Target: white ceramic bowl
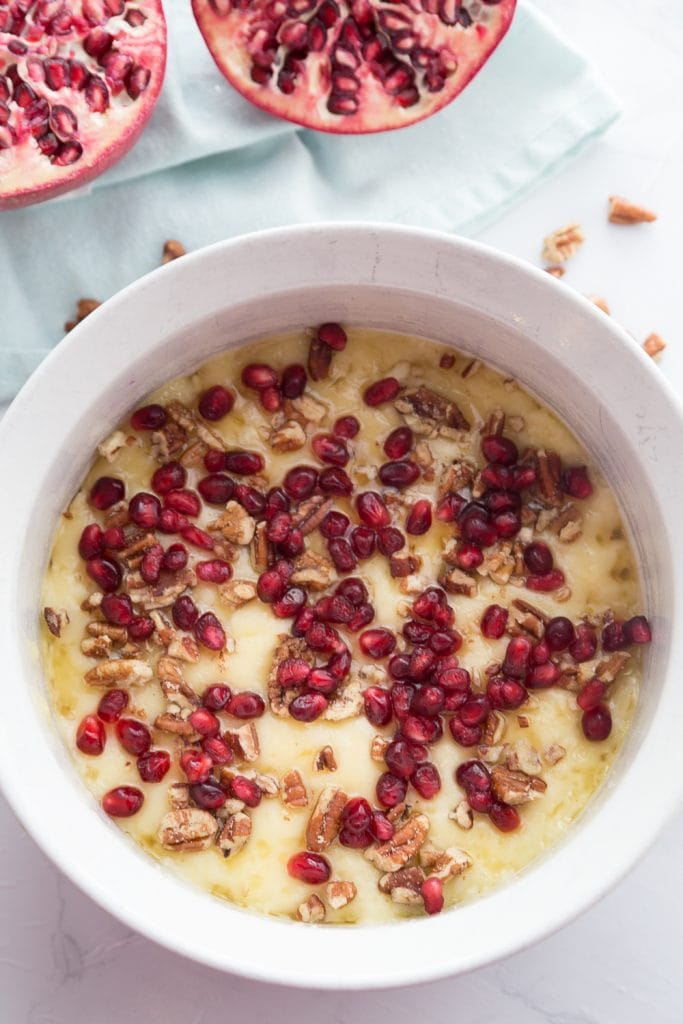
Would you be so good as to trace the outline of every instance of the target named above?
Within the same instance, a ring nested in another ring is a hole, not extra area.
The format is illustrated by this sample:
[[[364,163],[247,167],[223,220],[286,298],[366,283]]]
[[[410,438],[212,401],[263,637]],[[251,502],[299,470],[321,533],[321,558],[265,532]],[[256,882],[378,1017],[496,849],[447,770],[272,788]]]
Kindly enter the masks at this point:
[[[566,922],[605,893],[651,844],[682,790],[681,772],[671,770],[678,759],[683,708],[683,635],[674,633],[682,581],[675,569],[683,499],[679,457],[683,420],[679,406],[657,369],[615,323],[562,283],[509,257],[465,240],[395,227],[328,225],[277,230],[240,238],[188,255],[140,280],[101,307],[59,344],[19,395],[0,428],[0,478],[5,496],[0,506],[0,645],[3,657],[0,774],[4,790],[21,821],[54,862],[83,890],[130,926],[174,950],[224,970],[290,985],[349,988],[399,985],[460,973],[521,949]],[[479,901],[434,918],[384,926],[317,928],[243,912],[188,885],[139,850],[100,810],[80,780],[54,726],[37,653],[40,583],[56,519],[78,486],[98,441],[152,388],[240,341],[325,320],[388,328],[449,342],[515,376],[558,412],[598,460],[621,501],[641,568],[645,605],[655,630],[635,721],[608,782],[563,842],[513,881]]]

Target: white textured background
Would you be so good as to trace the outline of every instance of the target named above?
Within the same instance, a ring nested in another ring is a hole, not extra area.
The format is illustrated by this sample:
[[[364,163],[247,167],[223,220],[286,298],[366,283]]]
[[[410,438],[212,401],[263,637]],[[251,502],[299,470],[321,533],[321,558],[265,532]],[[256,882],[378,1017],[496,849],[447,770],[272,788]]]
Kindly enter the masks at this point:
[[[361,994],[314,994],[272,988],[228,977],[178,958],[133,933],[95,905],[60,875],[27,837],[0,796],[0,1024],[205,1024],[216,1021],[358,1024],[464,1021],[473,1024],[679,1024],[683,1021],[683,931],[680,906],[683,813],[678,816],[638,868],[604,901],[556,936],[504,962],[459,979],[410,989]],[[683,3],[677,0],[535,0],[540,8],[594,60],[623,102],[624,118],[590,152],[532,195],[481,238],[536,263],[542,236],[573,218],[582,223],[588,239],[565,278],[572,286],[606,297],[614,314],[639,340],[655,329],[671,342],[661,368],[683,392],[683,358],[680,249],[683,226]],[[614,191],[653,207],[661,216],[656,224],[632,229],[607,226],[606,196]],[[637,807],[623,829],[638,828]],[[36,799],[50,799],[49,779]],[[665,781],[653,779],[653,800]],[[239,942],[239,935],[225,934],[226,943]],[[111,879],[115,888],[126,880]]]

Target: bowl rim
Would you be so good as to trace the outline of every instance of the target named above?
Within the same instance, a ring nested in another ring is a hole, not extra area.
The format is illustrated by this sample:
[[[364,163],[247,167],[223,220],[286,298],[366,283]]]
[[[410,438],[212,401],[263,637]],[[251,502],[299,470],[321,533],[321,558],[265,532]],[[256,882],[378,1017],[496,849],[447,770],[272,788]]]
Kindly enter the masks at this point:
[[[396,928],[410,929],[414,945],[432,948],[448,934],[448,916],[379,926],[358,925],[329,929],[312,928],[297,926],[304,947],[315,953],[315,944],[331,947],[329,968],[321,966],[317,972],[272,960],[260,963],[236,950],[217,950],[175,933],[170,936],[156,916],[119,902],[120,893],[113,891],[52,835],[41,828],[41,812],[25,799],[27,790],[2,738],[9,735],[7,724],[0,717],[0,785],[15,814],[50,859],[79,887],[111,914],[162,946],[218,969],[254,979],[293,986],[324,989],[364,989],[413,984],[462,973],[493,962],[525,948],[556,931],[605,895],[651,846],[683,797],[683,779],[647,808],[644,827],[632,829],[610,859],[609,868],[593,877],[587,870],[572,880],[561,897],[515,933],[488,936],[486,949],[460,954],[457,964],[440,955],[430,964],[422,960],[415,966],[376,966],[371,975],[356,967],[351,975],[338,974],[335,957],[349,951],[349,942],[340,936],[368,934],[383,938]],[[326,223],[269,229],[218,242],[153,271],[124,288],[95,311],[49,354],[9,407],[0,426],[0,477],[13,466],[6,443],[27,406],[48,387],[53,367],[67,353],[89,344],[101,321],[114,316],[134,297],[148,291],[147,299],[153,301],[153,291],[173,275],[179,280],[194,266],[216,258],[228,260],[246,246],[267,246],[284,238],[315,245],[333,237],[346,242],[370,234],[387,245],[420,242],[457,251],[466,259],[476,258],[537,283],[560,304],[579,310],[591,325],[622,348],[626,359],[654,382],[680,428],[683,424],[683,407],[672,387],[629,335],[581,295],[527,262],[487,245],[442,232],[366,222]],[[292,923],[250,913],[256,932],[273,931],[274,943],[292,936]],[[471,917],[471,909],[494,899],[505,908],[509,887],[503,887],[459,910],[458,917]],[[13,579],[0,567],[0,595],[10,596]],[[561,844],[566,859],[577,842],[575,828]],[[674,658],[669,657],[664,675],[670,675]],[[176,878],[165,867],[155,865],[165,876]],[[191,886],[192,895],[199,901],[204,894]],[[608,837],[604,827],[592,832]],[[557,846],[549,860],[559,859]],[[81,784],[86,800],[90,792]]]

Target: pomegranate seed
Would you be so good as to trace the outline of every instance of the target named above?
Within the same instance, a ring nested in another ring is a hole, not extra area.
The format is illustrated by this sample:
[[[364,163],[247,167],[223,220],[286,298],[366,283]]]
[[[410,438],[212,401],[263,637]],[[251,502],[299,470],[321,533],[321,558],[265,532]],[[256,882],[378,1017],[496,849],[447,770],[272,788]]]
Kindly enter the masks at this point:
[[[296,697],[290,704],[288,709],[291,716],[295,719],[302,722],[310,722],[317,718],[326,710],[328,703],[327,698],[321,693],[312,692],[302,694]]]
[[[276,412],[282,406],[282,393],[280,387],[271,387],[261,390],[259,394],[260,403],[267,412]]]
[[[157,527],[159,531],[167,534],[179,532],[188,527],[188,520],[177,512],[169,508],[162,508],[159,517],[159,521]]]
[[[299,364],[291,364],[285,368],[282,374],[282,382],[281,386],[284,397],[291,400],[300,397],[304,392],[307,380],[307,374],[305,368]]]
[[[198,495],[193,491],[186,489],[177,489],[167,493],[164,498],[164,503],[165,507],[170,508],[184,516],[196,517],[200,514],[201,508],[201,502]]]
[[[221,650],[225,647],[226,637],[222,626],[216,616],[211,612],[204,612],[197,620],[193,628],[193,631],[196,641],[207,649],[216,651]]]
[[[532,689],[544,689],[555,685],[560,676],[560,671],[557,665],[549,661],[546,663],[534,666],[530,671],[525,681],[527,688]]]
[[[508,610],[497,604],[492,604],[486,608],[481,620],[480,626],[482,635],[490,639],[498,639],[502,637],[506,628],[508,617]]]
[[[463,668],[453,666],[440,671],[437,673],[438,685],[448,692],[455,691],[468,694],[471,686],[471,680],[469,671]]]
[[[336,568],[340,572],[351,572],[357,567],[357,560],[352,547],[346,540],[339,538],[335,538],[327,542],[327,548]]]
[[[401,460],[412,448],[414,439],[412,430],[406,426],[401,426],[393,430],[385,440],[383,447],[385,453],[390,460]]]
[[[553,555],[548,545],[542,542],[535,542],[528,545],[524,550],[523,554],[525,565],[531,573],[541,575],[548,573],[553,567]]]
[[[458,715],[463,724],[470,726],[476,726],[482,724],[485,720],[491,709],[488,699],[484,694],[474,694],[465,702],[459,710]]]
[[[380,466],[378,474],[381,481],[385,486],[389,486],[398,489],[403,489],[416,481],[420,474],[419,466],[410,460],[386,462]]]
[[[133,619],[127,628],[129,637],[132,641],[137,642],[146,640],[152,635],[155,629],[155,625],[152,619],[146,616],[143,617],[139,616]]]
[[[213,449],[209,449],[209,450],[204,457],[204,463],[206,470],[210,473],[220,472],[225,469],[225,452]]]
[[[500,831],[505,832],[513,831],[519,827],[520,823],[520,817],[516,808],[502,802],[494,801],[489,811],[489,815],[492,822]]]
[[[182,538],[194,546],[198,547],[203,550],[212,550],[214,546],[214,540],[208,533],[193,525],[187,525],[180,530]]]
[[[114,551],[118,551],[124,549],[127,545],[126,537],[122,527],[109,527],[104,531],[103,538],[103,543],[105,548]]]
[[[365,849],[373,843],[373,833],[368,829],[358,833],[352,831],[346,827],[342,827],[338,836],[340,844],[348,848],[357,849]]]
[[[122,578],[122,573],[118,564],[114,561],[110,559],[98,558],[93,558],[86,562],[86,570],[88,574],[101,590],[106,593],[110,593],[118,589]]]
[[[483,553],[480,547],[476,544],[469,542],[464,542],[458,548],[456,554],[456,560],[459,567],[466,571],[473,571],[481,565],[484,559]]]
[[[538,592],[550,592],[558,589],[564,585],[565,581],[564,573],[559,570],[555,569],[541,575],[530,575],[526,581],[526,587],[531,590]]]
[[[604,683],[595,676],[585,684],[577,696],[577,704],[583,711],[587,711],[597,707],[602,701],[607,689]]]
[[[359,645],[363,653],[367,656],[377,659],[387,657],[394,649],[396,645],[396,639],[393,633],[389,630],[383,627],[376,628],[367,630],[360,634],[359,641]]]
[[[379,811],[374,811],[370,827],[370,831],[374,839],[378,842],[382,843],[387,842],[393,837],[395,830],[393,825],[386,815]]]
[[[431,717],[439,713],[443,708],[445,701],[445,695],[444,691],[440,686],[433,684],[428,684],[421,687],[416,693],[411,701],[410,710],[419,716],[424,716]]]
[[[98,510],[102,511],[107,509],[124,499],[125,489],[123,482],[117,478],[104,476],[97,479],[90,490],[89,500],[91,505]]]
[[[521,521],[517,512],[511,510],[495,514],[491,521],[493,527],[500,538],[508,539],[516,535],[521,530]]]
[[[401,550],[405,546],[406,540],[400,530],[392,526],[380,528],[377,534],[377,546],[381,553],[389,557]]]
[[[491,515],[496,516],[503,513],[516,511],[519,507],[521,503],[521,496],[516,492],[501,490],[492,490],[485,495],[484,500],[487,510]]]
[[[411,703],[416,690],[416,687],[409,683],[403,682],[399,682],[392,687],[391,694],[391,700],[394,713],[399,720],[403,721],[409,712]]]
[[[339,511],[332,510],[325,515],[320,525],[320,531],[325,538],[330,539],[343,536],[350,525],[350,521],[348,517]]]
[[[549,620],[545,626],[544,637],[550,649],[555,652],[564,650],[568,648],[575,638],[575,633],[573,625],[569,619],[563,616],[558,616]]]
[[[320,621],[336,623],[346,623],[350,622],[355,613],[354,607],[350,601],[342,595],[336,594],[321,599],[315,604],[316,615]]]
[[[288,861],[287,868],[289,875],[296,880],[313,885],[323,884],[329,880],[331,873],[330,863],[321,855],[306,851],[302,851],[293,855]]]
[[[97,710],[97,714],[100,719],[105,722],[110,723],[116,722],[129,703],[129,696],[127,692],[121,689],[112,689],[103,695],[99,702]]]
[[[303,659],[291,659],[286,659],[278,665],[277,675],[277,680],[279,685],[285,688],[300,685],[306,682],[311,671],[310,665]]]
[[[165,409],[160,405],[156,404],[152,404],[140,408],[134,412],[129,423],[133,429],[138,431],[151,430],[158,430],[166,424],[167,420],[167,415]]]
[[[278,382],[278,377],[276,371],[271,367],[266,364],[259,364],[253,363],[244,367],[241,374],[241,380],[246,386],[259,391],[276,386]]]
[[[490,790],[491,786],[491,778],[488,770],[484,764],[478,760],[467,760],[458,765],[455,774],[456,782],[468,793],[474,791],[484,792]]]
[[[609,708],[604,704],[600,703],[595,706],[590,708],[583,713],[581,723],[584,734],[589,741],[599,742],[604,740],[611,734],[612,724],[612,718]]]
[[[530,660],[531,665],[542,665],[547,663],[550,659],[551,649],[546,639],[537,642],[532,649]]]
[[[214,765],[229,765],[233,763],[234,759],[233,751],[225,740],[219,736],[214,736],[202,740],[202,749],[211,759]]]
[[[149,584],[153,584],[157,582],[159,578],[164,558],[164,550],[160,544],[154,544],[145,551],[140,566],[140,574],[143,580]]]
[[[231,795],[236,799],[243,801],[246,805],[253,808],[260,804],[262,797],[262,792],[256,782],[244,776],[237,775],[230,780],[229,786]]]
[[[103,597],[100,607],[102,612],[109,623],[121,626],[127,626],[131,621],[133,617],[133,608],[130,598],[125,594],[108,594]]]
[[[593,627],[587,623],[580,623],[576,626],[574,639],[569,646],[569,653],[575,662],[580,663],[590,660],[594,657],[597,649],[597,636]]]
[[[139,756],[137,762],[137,766],[140,777],[144,782],[153,783],[157,783],[162,780],[169,770],[171,765],[171,759],[169,753],[165,750],[149,750]]]
[[[333,651],[339,638],[338,632],[333,628],[327,624],[322,622],[314,622],[306,632],[305,637],[307,645],[313,650],[325,653],[329,653]]]
[[[176,461],[172,461],[161,466],[154,472],[151,482],[152,489],[158,494],[164,495],[173,490],[178,489],[183,487],[187,478],[187,473],[184,467]]]
[[[204,782],[194,784],[190,787],[189,794],[191,799],[195,805],[201,808],[209,810],[215,810],[223,806],[227,799],[227,794],[218,783],[209,780]]]
[[[408,515],[406,522],[406,529],[409,534],[414,535],[423,535],[431,528],[432,522],[432,507],[430,502],[425,499],[420,499],[414,503]]]
[[[352,439],[360,432],[360,424],[356,417],[351,415],[346,415],[337,419],[333,427],[333,434],[338,437],[346,439]]]
[[[283,480],[283,487],[287,495],[295,501],[301,501],[311,496],[315,490],[318,482],[318,472],[315,467],[304,465],[294,467],[288,471]]]
[[[359,559],[367,559],[374,553],[377,538],[374,530],[367,526],[355,526],[350,534],[350,542],[352,549]]]
[[[446,596],[444,591],[437,587],[429,587],[420,594],[413,603],[413,610],[415,614],[424,619],[431,621],[437,609],[446,603]]]
[[[224,684],[213,684],[206,689],[202,698],[204,706],[212,711],[222,710],[230,699],[232,694],[230,687]]]
[[[336,437],[332,434],[316,434],[311,441],[311,448],[321,461],[337,467],[344,467],[347,463],[349,459],[349,452],[343,440]]]
[[[196,748],[187,748],[180,754],[180,766],[187,778],[190,785],[207,780],[213,767],[213,763],[210,757],[202,751]]]
[[[336,588],[336,594],[347,599],[355,606],[359,606],[366,602],[368,598],[368,592],[366,586],[360,578],[356,577],[350,577],[341,581]]]
[[[102,553],[104,546],[104,535],[101,527],[97,524],[89,524],[82,531],[79,541],[78,550],[81,558],[87,561],[95,558]]]
[[[204,737],[211,737],[217,735],[220,729],[220,722],[213,712],[205,708],[196,708],[189,717],[189,721],[195,731]]]
[[[467,747],[473,746],[481,742],[482,730],[480,726],[469,726],[456,717],[452,717],[449,721],[449,726],[453,739],[462,746]]]
[[[431,916],[440,913],[444,908],[443,884],[441,879],[435,876],[431,876],[424,881],[421,885],[420,891],[424,904],[425,912]]]
[[[514,465],[517,461],[518,457],[518,451],[517,447],[512,440],[498,435],[488,435],[482,438],[481,445],[481,449],[484,456],[488,462],[493,463],[507,467]]]
[[[250,515],[258,516],[263,513],[266,506],[266,500],[263,494],[262,494],[254,488],[244,484],[240,484],[235,487],[234,497]]]
[[[76,745],[81,752],[87,755],[94,756],[98,756],[103,752],[106,742],[106,733],[101,720],[95,715],[88,715],[83,718],[78,727],[76,734]]]
[[[273,613],[279,618],[291,618],[297,615],[304,606],[306,602],[306,593],[301,587],[295,586],[287,589],[279,600],[273,602],[272,607]]]
[[[346,347],[347,341],[347,335],[341,326],[336,323],[325,323],[318,328],[317,337],[319,341],[336,351],[341,351]]]
[[[640,615],[630,618],[624,625],[624,632],[629,643],[634,644],[647,644],[651,642],[652,638],[652,631],[648,619],[644,616]]]
[[[458,631],[450,629],[441,629],[433,633],[429,641],[429,647],[439,658],[443,658],[453,654],[460,649],[462,642],[462,636]]]
[[[323,494],[343,496],[349,496],[353,491],[353,484],[345,471],[337,467],[328,467],[321,472],[319,478],[319,488]]]
[[[289,512],[277,512],[268,521],[266,533],[268,540],[273,544],[280,544],[286,539],[292,528],[292,517]]]
[[[241,719],[251,719],[261,717],[265,710],[265,703],[262,697],[257,693],[250,691],[244,691],[234,694],[229,698],[226,709],[229,714]]]
[[[198,407],[200,415],[205,419],[211,421],[216,421],[221,419],[230,412],[234,405],[235,397],[233,392],[220,385],[214,385],[205,391],[200,397]]]
[[[110,817],[129,817],[138,812],[145,798],[141,791],[135,787],[125,785],[114,788],[103,795],[101,803],[103,809]]]
[[[225,454],[224,461],[224,469],[237,475],[244,475],[248,476],[260,473],[264,468],[265,463],[263,457],[259,453],[242,450],[235,450]]]
[[[267,492],[265,505],[263,512],[265,518],[268,522],[280,513],[289,513],[291,506],[290,498],[284,489],[279,487],[273,487]]]
[[[391,808],[396,806],[404,801],[407,791],[407,783],[406,779],[398,777],[390,772],[384,772],[378,779],[376,785],[376,793],[379,803],[386,808]]]
[[[486,547],[495,543],[497,539],[497,534],[495,528],[491,524],[484,516],[489,514],[482,511],[478,514],[470,515],[463,522],[461,526],[462,535],[466,540],[482,547]]]
[[[158,523],[161,506],[159,500],[155,495],[144,492],[139,492],[131,498],[128,507],[129,515],[132,521],[137,525],[147,530],[151,530],[155,529]]]
[[[188,559],[188,553],[186,548],[181,543],[176,543],[169,546],[163,554],[162,567],[170,572],[177,572],[183,569],[187,565]]]
[[[181,595],[174,603],[171,610],[174,623],[179,629],[191,631],[197,620],[199,615],[198,609],[189,595]]]
[[[359,834],[367,831],[371,826],[373,815],[372,809],[368,801],[362,797],[352,797],[346,803],[342,812],[342,819],[343,825],[349,832]]]
[[[426,763],[418,766],[410,778],[411,784],[423,799],[428,800],[432,799],[441,789],[441,780],[437,767],[431,763]]]
[[[364,524],[375,529],[388,526],[391,521],[390,514],[382,498],[377,492],[371,491],[367,491],[358,495],[356,499],[356,508],[359,516]]]
[[[430,744],[437,741],[442,736],[442,723],[440,718],[436,716],[431,718],[410,714],[406,714],[401,721],[401,729],[406,738],[415,743],[426,744]]]
[[[629,644],[625,633],[623,621],[617,620],[613,620],[605,625],[603,629],[601,639],[603,650],[607,652],[611,652],[625,649]]]
[[[562,474],[561,481],[561,485],[564,492],[575,498],[583,500],[591,496],[593,492],[593,487],[587,475],[587,470],[585,466],[570,467]]]
[[[129,718],[125,719],[121,718],[116,724],[116,734],[121,744],[128,753],[136,755],[146,752],[149,748],[151,744],[151,735],[149,730],[143,722]]]
[[[437,506],[436,513],[436,517],[439,521],[446,522],[454,522],[466,504],[466,499],[457,494],[451,494],[444,497]]]
[[[359,606],[352,620],[348,625],[349,630],[354,633],[360,631],[365,626],[370,624],[374,618],[374,608],[370,603],[366,602]]]
[[[526,637],[521,636],[512,638],[508,644],[502,666],[502,670],[504,674],[515,678],[523,679],[527,674],[529,670],[529,661],[531,650],[531,641]]]
[[[521,464],[512,468],[512,478],[510,482],[510,487],[517,491],[520,491],[532,486],[536,481],[537,477],[535,468],[531,465],[523,465]]]
[[[304,607],[296,616],[291,628],[292,635],[298,637],[303,637],[314,622],[315,620],[315,613],[311,607]]]
[[[386,725],[391,721],[392,715],[392,706],[389,692],[377,686],[372,686],[365,690],[363,694],[365,715],[370,723],[376,727],[381,727]]]
[[[364,394],[364,400],[367,405],[373,407],[392,401],[397,397],[401,386],[399,381],[393,377],[389,377],[378,380],[367,388]]]
[[[527,698],[527,691],[524,685],[517,680],[510,679],[500,676],[495,676],[487,684],[486,695],[492,707],[501,710],[511,710],[520,707]]]
[[[338,683],[338,679],[327,670],[319,667],[311,670],[307,682],[307,686],[316,692],[328,696],[336,690]]]
[[[261,601],[270,604],[278,600],[283,596],[286,586],[285,582],[279,574],[273,569],[269,569],[262,573],[258,578],[256,586],[258,595]]]

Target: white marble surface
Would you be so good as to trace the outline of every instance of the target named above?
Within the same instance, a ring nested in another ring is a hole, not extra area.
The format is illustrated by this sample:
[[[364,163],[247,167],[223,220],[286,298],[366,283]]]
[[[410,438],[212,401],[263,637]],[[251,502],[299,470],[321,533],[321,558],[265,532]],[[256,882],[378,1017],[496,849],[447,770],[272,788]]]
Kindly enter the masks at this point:
[[[501,963],[462,978],[409,989],[360,994],[313,994],[264,986],[223,975],[181,959],[131,932],[85,897],[50,864],[18,824],[0,796],[0,1024],[206,1024],[217,1019],[308,1024],[322,1019],[343,1024],[466,1020],[470,1024],[636,1024],[679,1024],[683,1019],[683,974],[680,969],[683,935],[678,894],[682,879],[683,813],[679,813],[648,856],[616,890],[582,918],[544,942]],[[615,316],[639,339],[655,329],[672,343],[662,362],[662,371],[683,392],[683,314],[680,302],[680,235],[683,217],[683,4],[672,0],[610,0],[537,0],[538,6],[595,59],[623,102],[625,116],[604,141],[528,198],[483,236],[484,240],[535,262],[544,233],[574,218],[582,222],[588,239],[565,279],[576,288],[606,296]],[[655,225],[632,229],[611,228],[605,221],[606,196],[615,191],[652,206],[662,217]],[[636,807],[623,828],[638,828]],[[49,780],[36,799],[49,799]],[[226,935],[225,942],[239,942],[239,935]]]

